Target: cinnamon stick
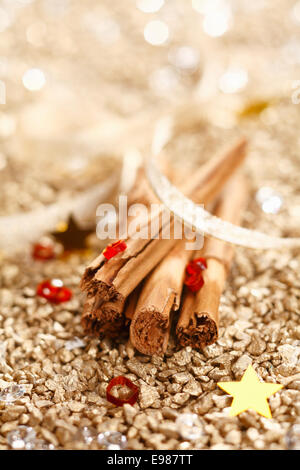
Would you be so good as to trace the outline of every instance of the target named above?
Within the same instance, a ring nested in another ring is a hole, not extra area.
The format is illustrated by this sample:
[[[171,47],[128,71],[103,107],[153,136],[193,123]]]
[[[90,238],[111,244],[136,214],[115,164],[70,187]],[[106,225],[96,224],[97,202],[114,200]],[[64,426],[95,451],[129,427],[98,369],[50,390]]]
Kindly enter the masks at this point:
[[[126,327],[130,325],[137,305],[141,289],[141,286],[138,286],[129,296],[126,302],[126,305],[124,311],[125,323]],[[131,341],[130,336],[126,344],[126,349],[129,359],[131,359],[134,355],[135,350],[134,346]]]
[[[208,239],[200,256],[206,257],[207,267],[203,272],[204,285],[196,294],[190,291],[186,290],[176,331],[178,341],[181,346],[192,346],[193,348],[200,349],[216,341],[218,337],[219,323],[219,308],[220,298],[223,291],[227,275],[229,271],[234,253],[233,247],[222,241],[215,239]],[[248,196],[247,185],[244,178],[240,175],[236,175],[228,184],[217,206],[215,213],[218,217],[235,224],[240,222],[242,211],[245,206]]]
[[[149,276],[146,280],[138,300],[136,308],[132,318],[130,329],[130,340],[137,350],[144,354],[162,354],[166,351],[168,343],[171,324],[171,318],[172,312],[177,311],[179,307],[185,272],[186,265],[193,252],[184,249],[185,241],[177,244],[165,258],[159,264]]]
[[[126,299],[135,288],[163,258],[172,248],[178,240],[171,239],[162,239],[161,236],[164,225],[162,218],[163,210],[160,209],[157,213],[141,222],[142,229],[147,227],[150,234],[151,223],[158,226],[157,238],[145,239],[130,237],[126,239],[127,249],[107,262],[103,254],[97,257],[85,271],[81,284],[82,289],[86,292],[89,300],[83,312],[82,323],[85,330],[88,334],[106,334],[111,336],[117,333],[124,323],[123,311]],[[205,204],[213,199],[238,166],[242,163],[245,157],[246,141],[243,139],[225,152],[211,160],[199,170],[185,186],[187,194],[193,197],[196,202]],[[146,188],[149,183],[145,182]]]

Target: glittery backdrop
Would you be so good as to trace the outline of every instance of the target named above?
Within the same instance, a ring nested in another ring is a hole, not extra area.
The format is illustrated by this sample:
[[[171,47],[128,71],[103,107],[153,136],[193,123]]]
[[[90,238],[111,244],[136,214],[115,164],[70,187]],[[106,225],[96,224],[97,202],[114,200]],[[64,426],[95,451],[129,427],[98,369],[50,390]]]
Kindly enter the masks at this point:
[[[279,236],[300,236],[300,159],[300,1],[291,0],[0,0],[0,217],[38,209],[76,195],[119,171],[124,154],[133,149],[148,152],[154,125],[161,116],[172,113],[176,116],[177,136],[167,147],[168,157],[174,166],[188,172],[209,156],[231,137],[242,133],[250,139],[246,169],[251,181],[251,201],[243,219],[246,226]],[[2,245],[0,258],[0,449],[21,448],[214,449],[295,449],[300,447],[300,370],[299,365],[300,343],[300,252],[254,252],[237,248],[236,261],[220,306],[221,322],[219,341],[200,353],[187,348],[177,352],[172,340],[165,358],[136,355],[130,360],[125,349],[126,337],[114,343],[84,337],[80,324],[82,300],[78,286],[84,267],[96,252],[51,260],[45,263],[33,260],[27,248],[21,257],[10,257]],[[249,411],[234,418],[227,416],[231,398],[216,387],[219,380],[239,380],[249,364],[253,365],[262,380],[284,384],[284,388],[269,400],[273,418],[269,420]],[[134,407],[115,408],[107,402],[105,393],[108,381],[116,375],[126,375],[140,387],[140,398]],[[72,300],[61,305],[53,305],[36,295],[36,286],[45,279],[60,279],[73,292]]]

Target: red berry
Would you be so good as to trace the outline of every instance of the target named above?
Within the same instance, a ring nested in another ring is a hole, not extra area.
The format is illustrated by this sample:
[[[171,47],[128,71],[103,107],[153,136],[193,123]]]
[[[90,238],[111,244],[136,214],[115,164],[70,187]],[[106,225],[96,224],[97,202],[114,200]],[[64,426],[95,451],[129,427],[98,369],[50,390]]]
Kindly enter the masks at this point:
[[[32,252],[32,256],[34,259],[43,261],[52,259],[56,256],[55,255],[54,245],[50,244],[37,243],[33,245]]]
[[[37,295],[42,297],[46,299],[52,303],[59,304],[70,300],[72,296],[71,290],[63,286],[63,283],[59,280],[55,279],[53,280],[46,280],[40,283],[37,287]]]
[[[121,252],[125,251],[127,247],[126,243],[122,240],[120,240],[116,242],[107,246],[103,252],[104,257],[108,260],[112,258]]]

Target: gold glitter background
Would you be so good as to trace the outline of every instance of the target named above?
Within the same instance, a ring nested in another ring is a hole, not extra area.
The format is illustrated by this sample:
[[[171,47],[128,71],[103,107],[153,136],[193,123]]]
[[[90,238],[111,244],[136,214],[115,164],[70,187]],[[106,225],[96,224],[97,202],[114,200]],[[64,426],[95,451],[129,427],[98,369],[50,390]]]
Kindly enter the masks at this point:
[[[92,185],[104,180],[120,166],[124,153],[133,148],[148,153],[154,124],[163,114],[176,113],[178,135],[168,146],[168,157],[174,166],[189,171],[210,155],[233,135],[244,134],[250,139],[246,167],[251,183],[251,200],[244,219],[245,226],[281,236],[300,236],[300,138],[300,3],[295,0],[168,0],[151,4],[163,4],[156,12],[145,13],[147,2],[126,0],[1,0],[0,8],[0,217],[29,211],[77,194]],[[19,425],[32,426],[39,437],[57,448],[89,448],[76,432],[85,425],[99,431],[119,431],[128,437],[128,449],[286,449],[292,446],[289,436],[300,422],[300,252],[256,252],[237,248],[235,263],[221,302],[220,339],[201,353],[188,349],[177,351],[172,339],[165,358],[127,355],[125,336],[116,343],[85,338],[86,347],[68,350],[65,343],[76,336],[84,338],[80,323],[82,300],[78,285],[89,258],[76,254],[65,260],[33,263],[29,250],[20,243],[21,254],[12,257],[1,245],[0,288],[0,390],[13,383],[24,384],[27,393],[11,405],[0,402],[0,449],[8,449],[7,435]],[[250,363],[263,381],[283,383],[284,388],[269,400],[273,417],[270,421],[249,410],[232,419],[226,414],[232,400],[216,386],[217,381],[239,380]],[[125,375],[139,385],[141,392],[137,405],[118,408],[106,403],[105,392],[108,381],[116,375]],[[55,307],[35,295],[36,284],[47,278],[61,278],[73,291],[73,300]],[[175,420],[184,412],[196,413],[203,433],[200,439],[192,440],[182,436]],[[265,213],[256,199],[257,190],[271,186],[281,203],[277,213]]]

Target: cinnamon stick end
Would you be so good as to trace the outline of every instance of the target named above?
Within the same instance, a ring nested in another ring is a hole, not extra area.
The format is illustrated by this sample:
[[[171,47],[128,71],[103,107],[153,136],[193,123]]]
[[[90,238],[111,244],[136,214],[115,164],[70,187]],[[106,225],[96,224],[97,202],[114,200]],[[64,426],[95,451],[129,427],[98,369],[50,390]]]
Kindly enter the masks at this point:
[[[97,299],[88,299],[85,305],[81,320],[81,323],[85,333],[89,335],[96,336],[102,338],[106,336],[113,338],[117,337],[124,326],[124,317],[122,313],[125,299],[119,299],[119,302],[114,303],[112,302],[107,302],[97,306]]]
[[[151,309],[151,313],[148,308],[140,310],[133,320],[130,329],[130,338],[131,342],[136,349],[143,354],[150,355],[156,354],[158,355],[162,355],[166,352],[169,336],[169,320],[157,310]]]
[[[187,327],[177,326],[176,332],[179,343],[182,347],[191,346],[192,348],[200,350],[216,341],[218,337],[218,325],[208,312],[201,312],[201,314],[196,314],[191,318],[189,323]]]

